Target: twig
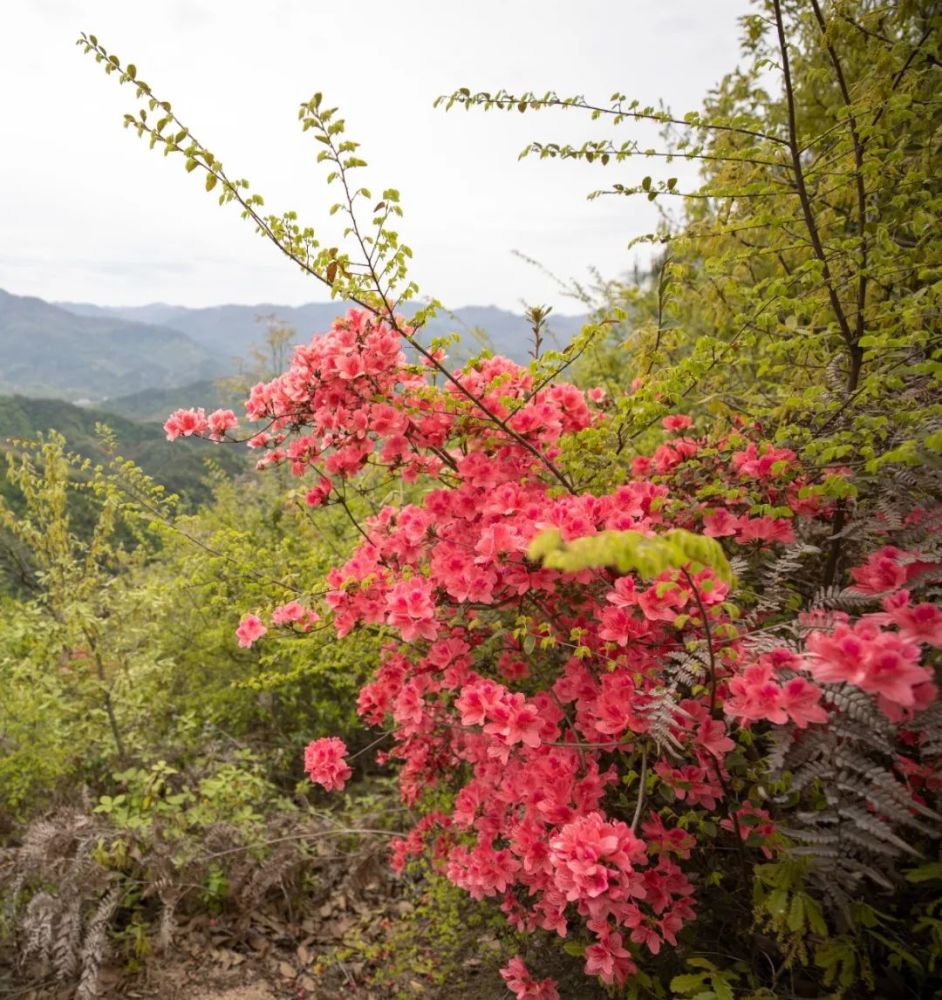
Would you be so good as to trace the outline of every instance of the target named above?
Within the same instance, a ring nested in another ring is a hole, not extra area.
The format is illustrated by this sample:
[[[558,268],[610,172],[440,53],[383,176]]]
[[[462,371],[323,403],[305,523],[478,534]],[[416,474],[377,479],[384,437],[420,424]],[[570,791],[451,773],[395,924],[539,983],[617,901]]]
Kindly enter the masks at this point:
[[[642,760],[640,776],[638,797],[636,806],[630,827],[632,833],[636,832],[640,819],[645,798],[645,786],[647,773],[648,753],[646,745],[642,752]]]

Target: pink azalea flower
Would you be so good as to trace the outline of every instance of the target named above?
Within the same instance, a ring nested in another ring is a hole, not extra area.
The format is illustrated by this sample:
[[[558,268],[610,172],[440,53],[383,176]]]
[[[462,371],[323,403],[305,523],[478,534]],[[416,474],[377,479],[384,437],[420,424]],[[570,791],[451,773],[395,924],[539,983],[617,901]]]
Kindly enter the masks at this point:
[[[385,602],[388,610],[386,617],[387,623],[397,628],[405,641],[410,642],[419,638],[434,639],[438,633],[438,625],[434,622],[435,606],[432,599],[434,584],[430,579],[414,578],[401,581],[390,590]]]
[[[558,991],[555,982],[550,978],[539,980],[533,979],[525,964],[519,956],[514,956],[499,972],[510,990],[515,994],[516,1000],[560,1000]]]
[[[317,613],[303,606],[297,601],[292,601],[273,609],[271,616],[271,624],[280,626],[291,625],[297,625],[304,631],[309,630],[311,626],[319,620]]]
[[[721,508],[704,517],[704,535],[711,537],[721,537],[735,535],[740,527],[741,519],[732,515],[725,509]]]
[[[207,420],[207,424],[210,431],[210,437],[214,440],[220,440],[225,436],[226,432],[234,428],[238,425],[238,421],[235,415],[231,409],[218,409],[209,414]]]
[[[320,784],[327,790],[341,790],[352,774],[352,770],[346,762],[347,748],[341,739],[334,737],[328,737],[313,741],[307,747],[304,754],[304,769],[312,781]]]
[[[897,589],[905,584],[907,577],[907,570],[898,560],[904,553],[893,547],[887,546],[870,555],[865,563],[851,570],[851,575],[856,582],[856,589],[862,592],[876,594]]]
[[[202,436],[210,428],[203,408],[198,409],[179,409],[170,415],[164,425],[167,440],[172,441],[181,436]]]
[[[800,728],[805,728],[811,723],[826,723],[829,718],[827,711],[820,703],[821,689],[800,676],[795,676],[782,685],[779,703],[790,719]]]
[[[267,628],[258,617],[252,614],[246,614],[242,618],[236,632],[239,645],[246,648],[250,647],[267,632]]]
[[[905,605],[888,608],[888,617],[898,628],[902,637],[909,642],[924,643],[937,647],[942,647],[942,610],[935,604],[923,603],[913,606],[908,605],[908,592],[900,592],[906,595],[907,601]],[[889,602],[884,602],[885,608]]]
[[[590,945],[585,952],[585,971],[587,975],[597,975],[607,984],[623,983],[628,976],[634,974],[637,970],[629,952],[624,948],[622,935],[616,932],[609,932],[600,937],[597,943]]]
[[[736,539],[741,544],[745,544],[755,541],[766,541],[787,544],[794,542],[795,538],[793,528],[789,518],[773,518],[766,516],[759,517],[744,517],[740,519]]]

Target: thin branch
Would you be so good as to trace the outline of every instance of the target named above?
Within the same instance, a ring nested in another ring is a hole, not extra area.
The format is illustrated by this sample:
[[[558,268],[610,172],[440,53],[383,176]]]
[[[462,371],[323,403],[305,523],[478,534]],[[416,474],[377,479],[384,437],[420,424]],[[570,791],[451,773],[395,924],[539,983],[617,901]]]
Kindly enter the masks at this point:
[[[233,854],[286,842],[318,840],[330,837],[345,836],[376,836],[397,837],[402,836],[400,832],[371,828],[342,828],[333,830],[290,835],[261,842],[254,842],[200,856],[194,860],[201,861],[208,861]]]
[[[574,108],[591,112],[596,115],[608,115],[620,119],[644,120],[666,125],[670,124],[685,128],[724,132],[742,135],[787,146],[787,140],[756,130],[718,123],[702,121],[698,117],[692,121],[675,118],[665,112],[626,110],[619,103],[612,107],[605,107],[591,104],[581,97],[564,100],[555,95],[542,98],[530,97],[526,99],[507,94],[492,98],[485,94],[472,95],[457,93],[448,98],[440,96],[435,102],[435,107],[446,101],[446,108],[455,102],[469,108],[475,104],[488,103],[505,110],[525,104],[532,109],[554,107],[563,109]]]
[[[827,27],[818,0],[810,0],[829,54],[847,112],[847,122],[853,145],[855,168],[855,186],[857,201],[858,229],[860,237],[860,261],[857,294],[857,313],[855,329],[855,338],[858,345],[865,332],[865,312],[867,285],[868,246],[866,236],[866,195],[864,179],[864,142],[860,136],[849,90],[839,57],[827,34]],[[851,362],[848,375],[847,393],[854,393],[859,379],[863,354],[862,349],[851,350]]]
[[[560,469],[540,450],[512,428],[450,372],[447,367],[416,339],[415,331],[407,332],[394,315],[394,307],[383,290],[371,256],[363,248],[363,242],[358,232],[357,237],[383,308],[354,292],[348,293],[348,300],[387,323],[435,369],[494,424],[538,460],[569,493],[575,493],[573,485]],[[275,232],[269,219],[263,218],[255,208],[256,201],[243,197],[239,184],[231,181],[217,160],[202,162],[193,157],[191,162],[222,184],[224,193],[243,208],[243,217],[251,218],[258,231],[304,271],[333,291],[336,284],[310,264],[310,255],[303,256]],[[122,74],[121,80],[137,84],[139,94],[145,94],[165,110],[167,116],[202,154],[207,150],[169,108],[167,102],[158,102],[146,85],[133,79],[115,63],[111,63],[104,49],[83,33],[78,43],[99,55]],[[141,120],[128,116],[128,124],[133,124],[140,134],[147,132],[155,144],[160,142],[170,151],[181,151],[177,144]],[[345,170],[331,138],[330,146],[335,155],[347,195],[352,218],[352,201],[345,177]]]
[[[640,776],[638,797],[633,817],[630,826],[632,833],[636,832],[641,817],[645,796],[645,786],[647,774],[648,754],[646,745],[642,752],[642,760]]]
[[[805,222],[815,254],[822,266],[822,276],[832,308],[849,351],[859,351],[842,305],[835,289],[833,278],[822,243],[806,186],[799,150],[794,94],[780,0],[773,0],[774,15],[782,62],[782,69],[787,109],[788,135],[788,145],[791,155],[796,188]]]

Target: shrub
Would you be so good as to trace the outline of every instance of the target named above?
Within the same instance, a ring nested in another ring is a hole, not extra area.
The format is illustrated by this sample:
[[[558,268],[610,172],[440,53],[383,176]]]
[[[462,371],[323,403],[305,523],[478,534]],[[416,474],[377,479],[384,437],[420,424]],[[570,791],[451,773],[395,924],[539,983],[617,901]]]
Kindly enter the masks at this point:
[[[845,469],[806,470],[793,450],[772,445],[744,426],[719,436],[695,434],[688,417],[668,416],[661,445],[633,461],[634,476],[609,493],[593,495],[557,464],[562,440],[608,420],[603,394],[560,383],[538,386],[531,372],[499,357],[473,362],[438,387],[428,368],[407,363],[392,326],[355,312],[296,353],[287,373],[253,390],[246,412],[269,423],[261,465],[283,462],[320,483],[315,500],[329,505],[368,466],[422,485],[417,503],[385,506],[359,526],[363,539],[348,561],[328,574],[325,602],[340,638],[361,627],[386,635],[379,671],[359,694],[358,711],[369,723],[392,727],[393,744],[381,757],[398,761],[402,799],[425,815],[394,849],[394,864],[428,849],[451,880],[477,898],[497,897],[509,921],[521,931],[552,930],[584,955],[586,972],[612,984],[681,974],[679,936],[702,942],[698,919],[749,940],[749,919],[734,886],[752,883],[756,918],[772,935],[763,948],[773,966],[808,960],[812,950],[861,925],[847,914],[871,885],[896,890],[906,861],[928,851],[938,834],[936,802],[939,724],[933,666],[942,638],[942,609],[919,596],[939,578],[938,507],[912,499],[890,515],[860,506],[845,552],[854,566],[848,588],[825,588],[821,554],[857,488]],[[308,748],[311,778],[333,788],[349,775],[338,741],[322,739]],[[506,976],[519,995],[554,993],[512,965]],[[282,606],[269,619],[272,631],[285,616]]]

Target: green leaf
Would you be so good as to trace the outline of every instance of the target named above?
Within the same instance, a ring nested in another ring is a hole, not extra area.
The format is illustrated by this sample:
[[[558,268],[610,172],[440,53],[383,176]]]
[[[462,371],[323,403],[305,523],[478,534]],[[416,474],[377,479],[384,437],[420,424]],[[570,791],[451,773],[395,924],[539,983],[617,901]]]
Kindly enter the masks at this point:
[[[942,863],[936,862],[930,862],[909,870],[905,873],[905,877],[909,882],[917,884],[929,881],[933,881],[942,880]]]
[[[767,898],[764,905],[765,909],[774,917],[780,917],[784,916],[788,907],[789,896],[785,889],[775,889]]]
[[[707,984],[707,976],[704,972],[700,974],[683,974],[673,977],[670,982],[670,990],[674,993],[685,994],[689,994],[696,990],[700,989]]]
[[[721,580],[733,583],[732,570],[720,544],[715,539],[696,535],[683,529],[672,529],[661,535],[650,536],[636,531],[606,531],[564,543],[557,529],[547,529],[532,541],[527,556],[533,561],[541,561],[545,567],[570,572],[577,572],[587,568],[611,567],[622,573],[636,572],[644,580],[652,579],[671,568],[710,567]]]
[[[792,898],[787,917],[787,925],[790,930],[796,933],[804,927],[805,921],[805,908],[804,903],[805,897],[803,893],[796,893]]]

